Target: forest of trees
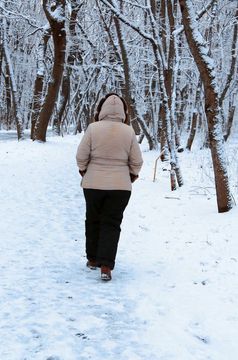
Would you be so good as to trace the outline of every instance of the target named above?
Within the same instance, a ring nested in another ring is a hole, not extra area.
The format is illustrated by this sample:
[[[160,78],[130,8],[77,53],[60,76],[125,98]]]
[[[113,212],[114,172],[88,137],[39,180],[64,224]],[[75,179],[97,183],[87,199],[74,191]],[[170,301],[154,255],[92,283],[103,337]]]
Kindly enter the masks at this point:
[[[186,136],[186,149],[191,150],[195,134],[201,137],[205,148],[210,146],[217,194],[218,210],[222,212],[231,209],[231,198],[226,167],[223,157],[223,148],[237,120],[238,81],[237,68],[238,0],[54,0],[14,0],[0,0],[0,130],[16,129],[19,140],[24,138],[24,131],[29,128],[32,140],[45,141],[49,126],[55,134],[61,135],[68,132],[78,133],[85,129],[92,120],[96,104],[105,93],[113,91],[123,95],[129,105],[130,120],[140,142],[143,140],[148,142],[149,149],[158,149],[162,160],[169,159],[171,166],[171,185],[172,189],[183,184],[177,152],[183,150],[180,138]]]

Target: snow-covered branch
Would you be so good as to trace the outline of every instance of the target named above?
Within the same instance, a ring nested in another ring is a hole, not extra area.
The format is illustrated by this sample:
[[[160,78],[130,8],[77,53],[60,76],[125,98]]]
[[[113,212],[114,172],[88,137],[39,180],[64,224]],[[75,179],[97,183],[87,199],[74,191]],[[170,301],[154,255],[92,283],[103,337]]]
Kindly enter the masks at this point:
[[[126,18],[115,5],[110,4],[109,1],[105,0],[101,0],[101,2],[105,4],[122,22],[131,28],[138,33],[145,39],[149,40],[152,43],[157,47],[157,43],[154,37],[152,36],[148,33],[141,29],[138,25],[131,21]]]
[[[47,0],[43,0],[43,6],[49,21],[49,19],[57,23],[61,23],[65,21],[65,0],[58,0],[51,2],[53,1]]]
[[[0,8],[3,12],[3,14],[0,14],[0,18],[11,17],[16,18],[14,19],[20,18],[24,20],[32,27],[36,28],[38,30],[42,29],[34,23],[30,18],[26,16],[21,13],[17,13],[11,10],[7,9],[0,5]]]
[[[209,10],[217,0],[211,0],[208,4],[204,6],[202,10],[196,14],[194,12],[195,16],[196,17],[194,17],[196,21],[200,20]],[[181,25],[177,27],[177,30],[176,28],[174,32],[176,36],[177,35],[178,35],[184,31],[184,27],[185,26]]]

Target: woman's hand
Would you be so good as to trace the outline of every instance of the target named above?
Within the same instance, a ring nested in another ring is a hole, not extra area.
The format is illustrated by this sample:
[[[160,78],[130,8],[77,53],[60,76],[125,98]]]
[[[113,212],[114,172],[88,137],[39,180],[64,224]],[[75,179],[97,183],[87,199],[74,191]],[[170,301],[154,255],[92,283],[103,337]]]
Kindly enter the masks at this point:
[[[132,183],[136,181],[137,180],[139,176],[134,174],[130,173],[130,178]]]
[[[86,171],[87,170],[79,170],[80,175],[83,177],[85,175]]]

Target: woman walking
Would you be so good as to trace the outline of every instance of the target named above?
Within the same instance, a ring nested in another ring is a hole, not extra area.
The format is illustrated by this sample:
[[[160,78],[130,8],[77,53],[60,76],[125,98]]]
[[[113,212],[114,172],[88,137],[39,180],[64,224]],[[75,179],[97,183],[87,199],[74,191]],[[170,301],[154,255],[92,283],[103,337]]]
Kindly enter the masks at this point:
[[[132,187],[131,183],[137,179],[143,162],[140,149],[133,128],[129,124],[126,101],[115,93],[110,93],[103,98],[99,102],[95,116],[95,122],[89,125],[78,147],[76,158],[79,171],[82,177],[81,185],[83,188],[86,204],[86,219],[85,224],[86,246],[87,266],[92,269],[101,268],[101,279],[106,281],[111,280],[111,271],[114,267],[118,243],[120,235],[123,213],[129,201]]]

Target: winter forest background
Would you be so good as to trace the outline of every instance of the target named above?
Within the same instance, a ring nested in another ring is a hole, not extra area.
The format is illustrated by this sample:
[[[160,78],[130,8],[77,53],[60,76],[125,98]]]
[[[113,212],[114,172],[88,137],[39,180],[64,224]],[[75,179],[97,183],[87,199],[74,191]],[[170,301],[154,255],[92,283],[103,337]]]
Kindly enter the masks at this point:
[[[82,132],[92,120],[95,107],[101,96],[110,91],[115,91],[124,96],[128,103],[131,122],[140,141],[147,141],[150,149],[160,149],[162,160],[169,159],[171,166],[171,189],[183,185],[183,180],[176,151],[182,151],[185,146],[190,151],[195,135],[202,140],[201,147],[210,147],[211,151],[219,212],[227,211],[233,206],[224,156],[224,145],[237,123],[237,36],[238,2],[229,0],[195,1],[150,0],[136,1],[97,0],[81,1],[72,0],[42,1],[15,1],[1,0],[0,5],[0,128],[8,130],[17,129],[18,139],[23,139],[25,130],[30,129],[31,139],[42,141],[46,141],[47,128],[52,128],[54,133],[60,135],[71,132]]]
[[[237,203],[238,199],[238,113],[237,109],[238,93],[238,0],[41,0],[0,0],[0,269],[1,273],[0,296],[0,359],[7,360],[149,360],[238,360],[238,285]],[[75,156],[78,144],[93,117],[96,105],[102,96],[111,91],[121,94],[129,104],[129,117],[141,145],[144,162],[139,179],[134,183],[131,199],[124,216],[116,264],[110,284],[102,285],[98,273],[85,268],[84,229],[85,206]]]

